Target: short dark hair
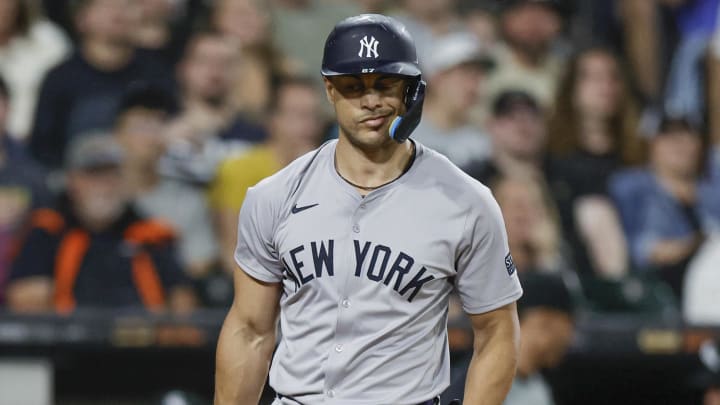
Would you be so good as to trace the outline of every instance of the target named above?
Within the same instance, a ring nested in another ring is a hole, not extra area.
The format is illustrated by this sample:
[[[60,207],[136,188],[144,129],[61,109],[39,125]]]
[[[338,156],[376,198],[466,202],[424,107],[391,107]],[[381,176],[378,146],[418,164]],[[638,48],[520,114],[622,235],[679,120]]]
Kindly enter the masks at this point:
[[[167,90],[157,85],[141,82],[131,84],[120,101],[116,110],[115,118],[116,122],[127,112],[135,108],[143,108],[160,112],[170,115],[175,114],[178,110],[178,104],[174,95]]]
[[[318,87],[312,79],[306,76],[280,76],[272,79],[272,87],[271,96],[267,108],[267,112],[270,114],[276,112],[279,106],[279,97],[282,90],[288,87],[292,87],[294,86],[307,88],[314,91],[318,91]]]

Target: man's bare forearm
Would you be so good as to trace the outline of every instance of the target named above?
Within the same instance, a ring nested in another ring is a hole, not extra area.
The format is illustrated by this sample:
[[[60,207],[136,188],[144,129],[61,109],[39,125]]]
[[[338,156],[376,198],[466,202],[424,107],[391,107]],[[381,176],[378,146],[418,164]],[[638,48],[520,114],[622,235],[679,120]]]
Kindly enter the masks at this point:
[[[473,357],[469,366],[466,381],[464,400],[464,405],[501,405],[505,398],[512,384],[516,371],[519,347],[519,326],[516,318],[511,322],[505,322],[492,326],[475,338]],[[513,306],[512,311],[516,311]]]
[[[257,404],[266,380],[272,353],[275,343],[275,334],[274,330],[261,333],[253,330],[252,326],[245,323],[235,315],[235,311],[231,308],[221,330],[216,355],[215,398],[214,405],[236,405]]]

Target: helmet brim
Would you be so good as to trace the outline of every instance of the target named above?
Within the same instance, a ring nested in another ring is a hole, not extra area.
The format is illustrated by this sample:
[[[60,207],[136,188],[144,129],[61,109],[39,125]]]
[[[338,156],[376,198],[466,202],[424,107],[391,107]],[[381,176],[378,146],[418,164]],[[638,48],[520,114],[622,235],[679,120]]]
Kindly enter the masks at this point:
[[[379,64],[375,66],[362,68],[358,68],[357,63],[353,62],[345,65],[340,64],[333,69],[332,70],[325,67],[321,68],[321,75],[326,76],[355,75],[366,74],[381,73],[412,77],[417,77],[421,76],[421,70],[417,65],[406,62],[395,62],[383,64]]]

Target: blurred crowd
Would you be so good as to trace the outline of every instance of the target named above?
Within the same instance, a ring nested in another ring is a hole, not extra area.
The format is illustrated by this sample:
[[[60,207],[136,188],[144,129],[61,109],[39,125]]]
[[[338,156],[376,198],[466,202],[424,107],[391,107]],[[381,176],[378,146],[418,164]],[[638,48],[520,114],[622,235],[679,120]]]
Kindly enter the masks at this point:
[[[324,41],[334,24],[345,17],[365,12],[383,12],[401,20],[414,37],[428,90],[423,119],[413,138],[437,150],[492,189],[502,209],[515,262],[527,286],[520,318],[529,343],[521,363],[528,375],[556,361],[571,339],[573,308],[604,312],[681,313],[693,324],[720,324],[720,272],[720,61],[720,0],[0,0],[0,308],[20,313],[71,312],[80,308],[143,308],[155,312],[188,313],[199,307],[224,308],[231,301],[237,217],[246,189],[337,134],[319,73]],[[568,291],[538,298],[537,291],[555,291],[559,279]],[[528,378],[519,389],[544,390],[542,383]],[[543,282],[532,281],[535,276],[552,278]]]
[[[0,0],[0,305],[14,312],[70,311],[83,307],[144,307],[151,311],[189,312],[198,307],[226,307],[230,298],[237,217],[246,189],[336,134],[319,73],[324,40],[337,20],[364,12],[382,12],[399,18],[414,36],[428,90],[423,119],[413,138],[439,151],[472,176],[491,187],[504,213],[512,253],[520,273],[548,273],[562,279],[578,305],[596,311],[682,311],[691,323],[720,324],[720,310],[712,303],[719,293],[720,212],[720,0],[344,0]]]

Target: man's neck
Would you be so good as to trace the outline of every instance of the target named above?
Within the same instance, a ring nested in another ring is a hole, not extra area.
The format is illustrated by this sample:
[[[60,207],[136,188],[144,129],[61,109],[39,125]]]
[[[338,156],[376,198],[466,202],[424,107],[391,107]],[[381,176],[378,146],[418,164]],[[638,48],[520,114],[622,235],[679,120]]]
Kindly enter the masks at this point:
[[[459,128],[465,124],[465,120],[461,113],[451,109],[439,102],[432,99],[429,99],[425,108],[424,114],[432,123],[437,128],[445,131]]]
[[[103,71],[115,71],[121,69],[127,65],[132,57],[134,52],[133,47],[129,45],[88,38],[82,42],[82,51],[83,55],[90,64],[96,68]]]
[[[372,148],[366,148],[353,144],[341,131],[335,152],[336,168],[339,174],[347,180],[355,184],[367,187],[377,187],[398,178],[406,169],[412,157],[414,148],[411,140],[400,144],[390,140],[380,147]]]
[[[130,163],[123,169],[128,188],[131,194],[136,197],[155,188],[159,182],[160,178],[156,171],[155,165],[145,164],[134,164]]]

